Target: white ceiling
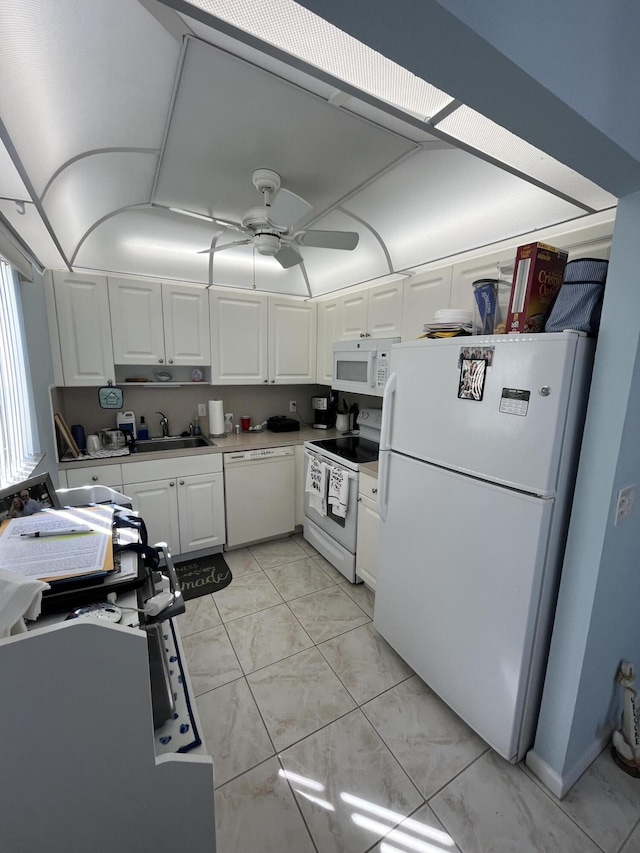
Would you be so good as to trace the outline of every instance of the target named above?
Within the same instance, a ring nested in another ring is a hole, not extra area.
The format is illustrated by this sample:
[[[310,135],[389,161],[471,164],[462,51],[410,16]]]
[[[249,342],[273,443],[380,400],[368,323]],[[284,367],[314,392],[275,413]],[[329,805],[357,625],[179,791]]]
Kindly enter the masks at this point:
[[[0,216],[43,267],[93,270],[313,296],[421,267],[426,263],[610,208],[615,197],[327,24],[290,0],[255,2],[194,0],[189,16],[155,0],[24,0],[0,7],[3,48],[0,54]],[[242,239],[238,231],[168,210],[174,208],[235,222],[263,200],[250,179],[255,168],[275,169],[282,177],[282,185],[313,205],[297,227],[359,232],[355,251],[301,247],[303,263],[285,271],[275,259],[256,254],[251,246],[234,247],[208,255],[198,251]]]

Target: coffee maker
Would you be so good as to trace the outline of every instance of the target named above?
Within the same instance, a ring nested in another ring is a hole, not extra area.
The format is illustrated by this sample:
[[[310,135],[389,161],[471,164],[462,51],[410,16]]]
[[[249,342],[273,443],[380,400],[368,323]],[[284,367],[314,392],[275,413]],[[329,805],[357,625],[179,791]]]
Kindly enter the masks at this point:
[[[324,396],[315,396],[311,398],[311,402],[314,415],[312,427],[318,429],[329,429],[333,427],[335,423],[335,410],[330,395]]]

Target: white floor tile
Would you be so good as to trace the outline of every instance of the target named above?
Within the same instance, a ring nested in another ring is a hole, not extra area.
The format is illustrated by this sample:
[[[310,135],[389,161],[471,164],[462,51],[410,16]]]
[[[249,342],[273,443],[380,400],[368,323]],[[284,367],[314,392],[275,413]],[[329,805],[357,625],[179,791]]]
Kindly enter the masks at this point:
[[[221,619],[211,594],[207,594],[185,602],[185,613],[177,618],[178,627],[181,637],[185,637],[190,634],[209,628],[214,627],[221,624]]]
[[[265,569],[265,573],[274,585],[285,601],[323,589],[333,586],[335,584],[313,559],[308,557],[281,566]]]
[[[244,672],[248,673],[281,660],[313,646],[312,641],[290,609],[286,604],[281,604],[232,621],[226,625],[233,646]]]
[[[314,853],[314,847],[288,783],[284,777],[280,764],[276,758],[272,758],[216,790],[215,801],[216,819],[217,853]]]
[[[339,583],[341,589],[348,595],[373,619],[374,613],[374,608],[375,596],[374,592],[363,583],[353,584],[347,581]]]
[[[196,696],[201,694],[241,677],[243,673],[224,626],[220,625],[188,636],[183,639],[183,644],[189,673],[194,692]]]
[[[422,798],[400,766],[361,712],[356,710],[286,750],[280,756],[284,769],[288,774],[302,812],[319,853],[364,853],[391,829],[422,804]]]
[[[250,552],[258,562],[263,569],[270,568],[305,558],[307,555],[301,547],[294,541],[292,537],[279,539],[250,546]]]
[[[241,548],[236,550],[224,552],[223,556],[232,573],[234,579],[253,572],[259,571],[261,568],[251,553],[247,548]]]
[[[209,754],[213,756],[215,785],[219,786],[252,768],[274,755],[273,747],[245,679],[241,678],[204,694],[196,699],[203,737]]]
[[[319,649],[358,704],[362,704],[411,676],[414,672],[397,654],[380,635],[372,622],[366,624],[319,645]]]
[[[415,675],[364,705],[362,710],[425,798],[428,799],[488,749],[486,743],[478,736]]]
[[[278,752],[355,708],[354,701],[316,648],[312,648],[248,675],[247,680],[275,747]]]
[[[231,584],[225,588],[213,594],[215,602],[223,622],[243,617],[275,605],[284,603],[282,598],[264,572],[260,571],[234,578]]]
[[[461,853],[460,849],[455,843],[428,805],[424,805],[387,834],[384,840],[375,846],[369,853]]]
[[[290,607],[314,642],[319,643],[332,638],[360,625],[367,623],[371,619],[335,584],[333,587],[298,598],[289,602]]]
[[[599,849],[579,828],[519,767],[510,764],[489,750],[430,800],[430,806],[462,850],[477,853],[493,853],[497,851],[526,853],[599,853]]]

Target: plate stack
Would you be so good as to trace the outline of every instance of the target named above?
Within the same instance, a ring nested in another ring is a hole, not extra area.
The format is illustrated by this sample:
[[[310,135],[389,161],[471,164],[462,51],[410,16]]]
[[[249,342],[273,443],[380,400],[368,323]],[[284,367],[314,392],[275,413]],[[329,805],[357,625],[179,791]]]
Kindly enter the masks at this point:
[[[424,324],[424,334],[420,337],[435,338],[449,338],[459,336],[465,336],[473,334],[473,314],[472,310],[455,309],[441,309],[436,311],[432,322]]]

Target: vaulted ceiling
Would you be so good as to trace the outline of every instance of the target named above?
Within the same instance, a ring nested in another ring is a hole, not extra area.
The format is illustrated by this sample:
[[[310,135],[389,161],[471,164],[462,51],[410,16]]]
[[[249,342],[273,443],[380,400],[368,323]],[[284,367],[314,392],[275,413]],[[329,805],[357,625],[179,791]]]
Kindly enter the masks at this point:
[[[427,263],[613,207],[617,200],[606,191],[340,32],[291,0],[257,2],[122,0],[13,0],[0,7],[2,42],[0,53],[0,220],[44,268],[88,270],[316,296],[352,285],[417,270]],[[273,257],[261,255],[240,227],[246,211],[265,203],[251,178],[255,169],[275,170],[282,179],[281,200],[303,198],[295,217],[282,234],[302,260],[285,268]],[[356,232],[359,241],[353,251],[303,245],[305,230]]]

